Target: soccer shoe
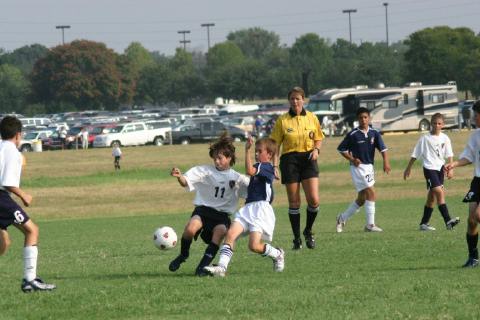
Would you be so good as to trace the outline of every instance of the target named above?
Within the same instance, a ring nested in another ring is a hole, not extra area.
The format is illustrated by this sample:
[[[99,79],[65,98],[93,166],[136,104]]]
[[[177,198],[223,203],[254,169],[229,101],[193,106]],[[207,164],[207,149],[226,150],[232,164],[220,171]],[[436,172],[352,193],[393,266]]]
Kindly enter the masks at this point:
[[[383,232],[383,230],[377,226],[375,225],[367,225],[364,227],[364,231],[367,232]]]
[[[454,226],[455,226],[460,222],[460,218],[458,217],[454,217],[456,218],[453,218],[446,223],[446,226],[447,230],[453,230]]]
[[[479,260],[477,259],[471,258],[469,257],[465,264],[461,267],[466,268],[474,268],[478,266],[479,264]]]
[[[285,254],[283,249],[279,248],[278,249],[280,252],[279,256],[277,258],[273,259],[273,268],[275,272],[281,272],[284,270],[285,260]]]
[[[302,249],[302,242],[301,238],[297,238],[293,240],[293,245],[292,249],[294,250],[298,250]]]
[[[429,225],[430,224],[422,224],[419,226],[419,230],[422,231],[434,231],[437,229],[435,228],[434,227]]]
[[[313,235],[315,235],[310,231],[312,230],[306,230],[306,228],[303,232],[303,236],[304,235],[307,248],[312,249],[316,248],[315,247],[315,240]]]
[[[339,233],[343,232],[343,228],[345,227],[345,221],[341,220],[341,214],[337,216],[336,221],[336,232]]]
[[[198,268],[200,269],[196,269],[195,274],[195,276],[202,277],[211,275],[205,271],[204,268]]]
[[[182,255],[181,254],[178,256],[173,260],[171,262],[169,265],[169,270],[173,272],[177,271],[180,268],[181,264],[185,262],[186,260],[186,258]]]
[[[202,269],[208,274],[208,275],[220,277],[225,277],[226,275],[226,270],[224,267],[220,266],[215,266],[211,265],[213,266],[207,266]]]
[[[56,285],[52,284],[48,284],[39,278],[37,278],[31,281],[28,281],[24,279],[22,280],[21,289],[24,293],[35,291],[50,291],[56,289]]]

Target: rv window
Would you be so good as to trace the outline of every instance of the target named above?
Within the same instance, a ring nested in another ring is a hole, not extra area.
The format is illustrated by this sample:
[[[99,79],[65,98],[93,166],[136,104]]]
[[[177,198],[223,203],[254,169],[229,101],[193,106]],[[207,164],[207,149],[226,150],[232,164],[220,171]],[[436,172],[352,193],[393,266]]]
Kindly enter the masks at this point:
[[[332,103],[332,101],[326,100],[324,101],[310,101],[308,105],[306,107],[307,110],[312,112],[321,111],[333,111],[335,110],[335,106]]]
[[[443,93],[441,94],[434,94],[430,95],[432,96],[432,103],[443,103],[445,101],[445,97]]]
[[[404,94],[403,99],[403,101],[404,105],[408,105],[409,101],[409,99],[408,94]]]
[[[376,104],[375,105],[375,101],[360,101],[359,106],[362,107],[369,109],[367,110],[372,110],[374,109]]]

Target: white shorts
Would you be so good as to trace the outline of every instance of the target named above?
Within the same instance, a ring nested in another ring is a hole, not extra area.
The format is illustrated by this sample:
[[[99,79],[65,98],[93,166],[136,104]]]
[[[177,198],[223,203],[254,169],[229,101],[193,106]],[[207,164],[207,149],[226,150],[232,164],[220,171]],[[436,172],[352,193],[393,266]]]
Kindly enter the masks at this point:
[[[275,225],[275,215],[272,206],[266,201],[257,201],[255,202],[247,203],[244,207],[240,208],[238,212],[235,215],[234,222],[236,221],[240,223],[243,227],[245,234],[252,232],[261,232],[263,240],[271,242],[273,238],[273,233]]]
[[[374,185],[375,182],[374,177],[374,169],[372,164],[361,164],[357,167],[351,164],[350,169],[353,183],[357,191],[358,192]]]

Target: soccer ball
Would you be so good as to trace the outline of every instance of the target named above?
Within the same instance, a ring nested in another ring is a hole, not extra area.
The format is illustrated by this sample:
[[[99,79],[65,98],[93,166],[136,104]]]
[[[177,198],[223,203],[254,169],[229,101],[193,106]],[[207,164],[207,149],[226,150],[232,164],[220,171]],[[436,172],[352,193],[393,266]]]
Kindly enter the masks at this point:
[[[155,246],[161,250],[166,250],[171,249],[175,247],[177,242],[177,235],[174,230],[170,227],[166,226],[164,226],[155,230],[154,234],[153,235],[153,239]]]

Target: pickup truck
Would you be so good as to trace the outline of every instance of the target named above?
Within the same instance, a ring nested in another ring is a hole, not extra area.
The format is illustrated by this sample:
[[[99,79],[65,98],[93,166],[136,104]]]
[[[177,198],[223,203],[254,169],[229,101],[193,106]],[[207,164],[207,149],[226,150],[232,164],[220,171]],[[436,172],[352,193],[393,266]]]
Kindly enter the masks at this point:
[[[26,132],[22,138],[19,149],[22,152],[29,152],[34,151],[34,143],[39,142],[41,143],[42,139],[46,139],[54,133],[53,130],[42,130],[38,131],[34,131]]]
[[[143,122],[132,122],[130,123],[120,123],[116,126],[112,127],[108,133],[97,135],[93,142],[93,147],[109,147],[116,143],[117,143],[121,146],[127,146],[138,145],[153,144],[159,146],[163,145],[171,129],[171,127],[154,129]]]
[[[231,137],[236,141],[245,141],[247,136],[248,136],[248,132],[232,126],[228,126],[219,122],[215,122],[210,121],[198,123],[194,126],[189,126],[185,127],[179,131],[172,131],[171,134],[173,144],[189,144],[193,142],[206,142],[214,140],[220,137],[224,131],[228,131]]]

